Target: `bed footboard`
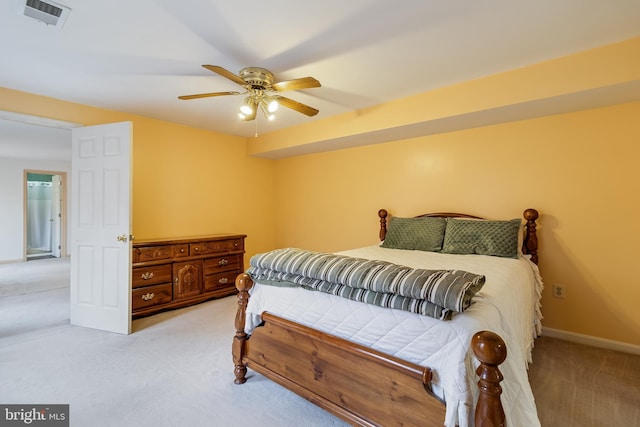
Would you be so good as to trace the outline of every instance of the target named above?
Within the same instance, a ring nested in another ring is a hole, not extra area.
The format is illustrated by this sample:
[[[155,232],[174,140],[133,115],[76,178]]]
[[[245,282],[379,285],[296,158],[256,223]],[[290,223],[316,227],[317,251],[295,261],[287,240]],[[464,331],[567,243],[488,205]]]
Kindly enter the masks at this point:
[[[236,278],[238,293],[238,309],[235,320],[236,333],[233,340],[232,352],[236,385],[246,382],[247,367],[252,369],[354,425],[370,426],[413,425],[442,426],[445,418],[445,406],[431,391],[431,370],[426,368],[267,313],[263,313],[263,325],[255,329],[249,338],[244,329],[249,292],[254,283],[246,273]],[[480,394],[476,411],[476,426],[504,426],[504,412],[500,400],[501,388],[499,383],[502,378],[498,366],[506,357],[506,346],[499,336],[490,332],[480,332],[473,337],[473,349],[481,364],[478,369]]]

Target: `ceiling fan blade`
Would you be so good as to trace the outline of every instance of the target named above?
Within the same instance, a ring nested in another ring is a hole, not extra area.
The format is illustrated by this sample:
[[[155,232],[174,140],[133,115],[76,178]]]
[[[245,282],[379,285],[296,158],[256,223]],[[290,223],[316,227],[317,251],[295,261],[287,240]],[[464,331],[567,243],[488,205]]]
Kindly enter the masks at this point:
[[[209,97],[223,96],[230,95],[236,95],[240,94],[240,92],[230,91],[228,92],[223,92],[205,93],[201,94],[187,95],[179,96],[178,98],[182,100],[186,100],[202,98]]]
[[[315,116],[319,111],[319,110],[293,100],[281,96],[277,96],[278,104],[283,106],[294,110],[308,116]]]
[[[203,67],[228,79],[244,87],[247,83],[238,76],[222,67],[213,65],[203,65]]]
[[[273,83],[272,87],[274,90],[279,92],[284,91],[306,89],[311,88],[320,87],[321,85],[319,81],[312,77],[305,77],[301,78]]]

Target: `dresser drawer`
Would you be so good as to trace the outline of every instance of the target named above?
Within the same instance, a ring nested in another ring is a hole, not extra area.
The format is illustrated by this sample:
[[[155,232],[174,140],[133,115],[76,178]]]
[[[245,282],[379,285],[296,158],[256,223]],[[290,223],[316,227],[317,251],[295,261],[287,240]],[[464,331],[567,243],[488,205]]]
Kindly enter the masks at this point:
[[[133,262],[144,262],[162,260],[170,260],[173,254],[171,245],[164,245],[160,246],[150,246],[135,248],[134,258]]]
[[[232,254],[234,255],[221,256],[209,258],[204,260],[204,274],[207,275],[215,274],[220,272],[233,270],[237,272],[241,269],[241,254]]]
[[[132,293],[132,311],[156,305],[168,303],[172,302],[172,287],[171,283],[166,283],[168,284],[157,285],[134,289]]]
[[[185,257],[189,256],[189,244],[179,244],[177,245],[173,245],[173,257],[176,258]]]
[[[132,287],[135,288],[161,283],[172,282],[172,264],[162,264],[160,265],[141,267],[136,267],[132,269]]]
[[[191,256],[211,254],[243,250],[243,239],[231,239],[225,240],[208,241],[189,244]]]
[[[236,271],[230,271],[222,273],[213,275],[205,276],[204,281],[204,292],[220,289],[227,288],[235,288],[235,279],[239,273]]]

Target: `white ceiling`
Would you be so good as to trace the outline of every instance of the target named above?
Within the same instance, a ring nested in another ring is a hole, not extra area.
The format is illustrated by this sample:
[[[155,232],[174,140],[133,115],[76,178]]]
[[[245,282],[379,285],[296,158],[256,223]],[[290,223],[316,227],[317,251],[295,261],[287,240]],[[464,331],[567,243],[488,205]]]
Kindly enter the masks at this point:
[[[67,129],[37,125],[11,120],[0,119],[0,157],[16,159],[22,159],[27,158],[49,160],[65,160],[70,161],[71,157],[71,131]]]
[[[231,81],[202,68],[202,64],[220,65],[235,73],[247,66],[270,68],[278,81],[313,75],[323,87],[283,94],[320,110],[313,119],[282,107],[273,123],[258,115],[258,125],[263,133],[367,107],[441,87],[634,37],[640,35],[640,0],[438,0],[326,0],[310,2],[297,0],[243,1],[185,0],[111,0],[105,1],[57,0],[73,10],[61,31],[18,14],[14,9],[18,0],[5,0],[0,3],[0,86],[89,105],[142,115],[239,136],[253,136],[256,123],[239,121],[236,114],[243,97],[231,96],[181,101],[179,95],[242,89]]]

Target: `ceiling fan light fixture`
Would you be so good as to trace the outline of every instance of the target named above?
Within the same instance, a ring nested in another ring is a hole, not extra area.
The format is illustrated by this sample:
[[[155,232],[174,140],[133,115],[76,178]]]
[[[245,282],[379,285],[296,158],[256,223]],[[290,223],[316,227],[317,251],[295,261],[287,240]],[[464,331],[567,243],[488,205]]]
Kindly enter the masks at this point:
[[[243,114],[247,116],[253,113],[253,103],[250,97],[246,97],[243,103],[240,108],[241,114]]]
[[[275,98],[271,98],[267,100],[267,111],[271,113],[273,113],[278,110],[279,105],[277,99]]]
[[[267,99],[263,98],[258,104],[260,109],[263,113],[264,115],[269,121],[273,121],[275,118],[275,114],[272,113],[277,109],[277,101],[275,104],[275,108],[274,110],[270,109],[273,108],[271,104],[275,101],[268,102]]]

